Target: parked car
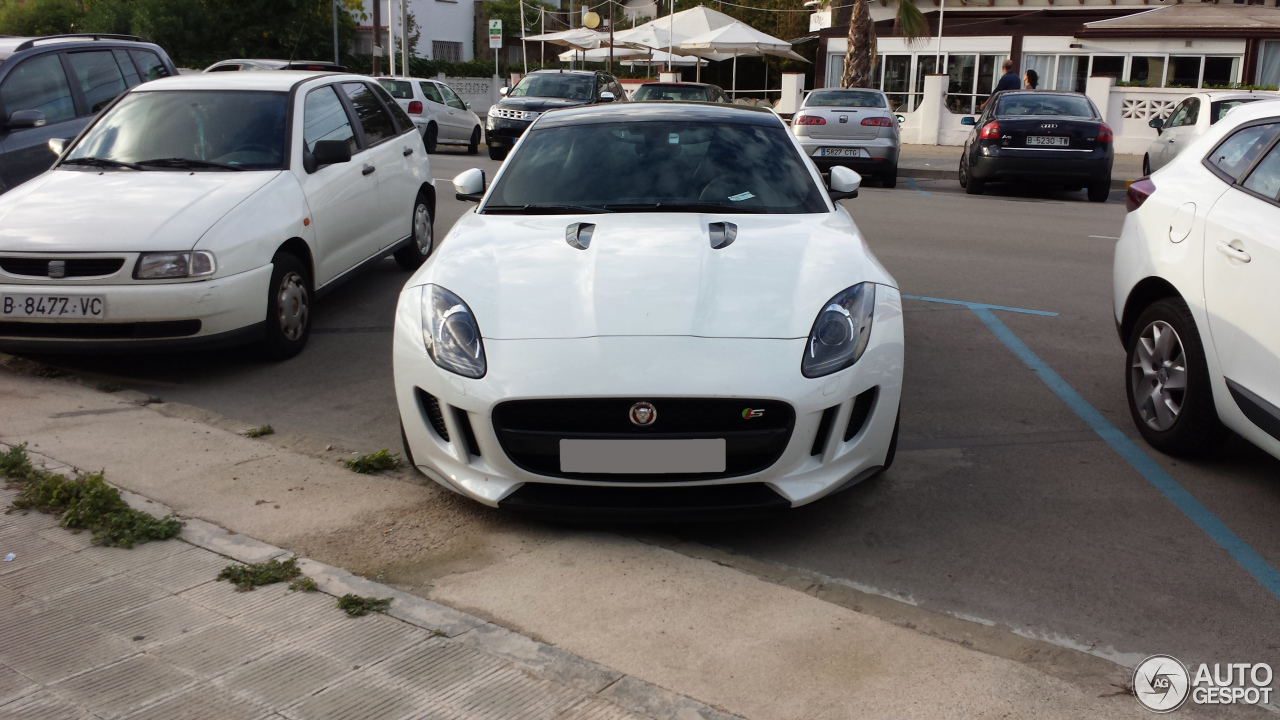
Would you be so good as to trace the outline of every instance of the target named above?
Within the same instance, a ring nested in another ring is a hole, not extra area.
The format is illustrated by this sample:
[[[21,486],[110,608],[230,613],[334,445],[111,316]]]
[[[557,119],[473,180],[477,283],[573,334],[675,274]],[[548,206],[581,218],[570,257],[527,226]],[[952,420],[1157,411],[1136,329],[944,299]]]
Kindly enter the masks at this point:
[[[1143,159],[1143,176],[1148,175],[1164,166],[1232,109],[1240,105],[1260,100],[1280,98],[1280,94],[1248,91],[1207,91],[1189,95],[1177,104],[1166,119],[1152,118],[1148,125],[1157,130],[1158,136],[1151,144]]]
[[[1041,182],[1086,189],[1090,201],[1105,202],[1109,196],[1114,153],[1113,134],[1090,99],[1084,94],[1062,91],[1022,90],[997,92],[978,118],[964,117],[961,122],[973,128],[966,139],[959,169],[960,185],[970,194],[982,194],[988,181]]]
[[[543,113],[554,109],[606,102],[622,102],[628,99],[622,85],[608,73],[594,71],[539,70],[526,75],[510,90],[502,89],[503,99],[489,108],[486,129],[486,139],[491,160],[503,160],[516,142],[533,121]]]
[[[631,97],[631,101],[668,101],[691,102],[729,103],[731,102],[719,86],[708,84],[680,82],[651,82],[640,86]]]
[[[0,37],[0,144],[0,193],[16,187],[48,169],[58,157],[48,147],[49,140],[69,140],[77,135],[99,111],[127,89],[148,81],[177,74],[177,69],[162,48],[133,36],[96,34],[92,35],[64,35],[35,38]]]
[[[490,506],[543,513],[587,513],[590,517],[703,514],[746,509],[783,509],[808,503],[881,472],[893,462],[903,367],[903,322],[898,285],[875,260],[839,199],[856,196],[861,178],[849,168],[833,167],[828,188],[780,119],[772,111],[729,105],[649,103],[563,109],[538,118],[487,188],[482,170],[470,169],[453,180],[459,198],[480,203],[457,222],[434,259],[409,279],[397,303],[392,365],[407,457],[421,471],[448,488]]]
[[[218,62],[206,68],[204,72],[254,71],[279,70],[292,70],[338,72],[345,72],[346,68],[340,64],[324,61],[286,60],[262,59],[233,59]]]
[[[791,126],[805,153],[821,170],[828,170],[834,166],[845,166],[879,178],[884,188],[896,187],[900,139],[899,123],[884,93],[873,89],[825,89],[812,91],[805,98],[798,112],[793,116]]]
[[[1125,372],[1131,415],[1143,437],[1160,451],[1181,455],[1194,454],[1212,446],[1228,428],[1280,459],[1280,303],[1280,141],[1280,102],[1257,102],[1233,110],[1162,169],[1130,186],[1127,199],[1129,211],[1114,253],[1114,300],[1117,326],[1127,354]]]
[[[481,122],[476,114],[470,110],[470,104],[465,102],[445,83],[431,80],[405,77],[382,77],[379,82],[411,118],[423,137],[428,153],[434,153],[438,143],[467,146],[469,154],[477,154],[482,138]]]
[[[42,352],[200,348],[256,341],[269,358],[287,358],[301,351],[309,336],[314,298],[364,266],[392,254],[404,268],[417,268],[432,251],[435,198],[426,150],[411,121],[376,81],[362,76],[289,72],[185,75],[155,81],[126,92],[85,130],[49,171],[0,198],[0,349]]]

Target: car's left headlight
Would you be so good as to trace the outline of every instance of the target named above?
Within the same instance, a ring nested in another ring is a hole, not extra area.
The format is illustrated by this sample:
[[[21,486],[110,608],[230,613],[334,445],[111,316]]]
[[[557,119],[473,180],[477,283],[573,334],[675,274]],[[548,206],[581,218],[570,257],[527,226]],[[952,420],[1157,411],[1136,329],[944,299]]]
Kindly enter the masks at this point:
[[[138,258],[133,275],[134,279],[176,279],[208,276],[213,274],[217,267],[214,255],[208,251],[193,251],[189,252],[158,252],[142,253]]]
[[[846,368],[857,362],[868,345],[872,324],[875,301],[875,283],[865,282],[844,290],[827,302],[815,321],[808,340],[802,362],[802,374],[806,377],[813,378],[825,376]]]
[[[469,378],[480,378],[485,375],[487,367],[482,338],[475,318],[470,309],[462,299],[445,288],[429,283],[422,288],[422,314],[423,334],[428,354],[439,367]]]

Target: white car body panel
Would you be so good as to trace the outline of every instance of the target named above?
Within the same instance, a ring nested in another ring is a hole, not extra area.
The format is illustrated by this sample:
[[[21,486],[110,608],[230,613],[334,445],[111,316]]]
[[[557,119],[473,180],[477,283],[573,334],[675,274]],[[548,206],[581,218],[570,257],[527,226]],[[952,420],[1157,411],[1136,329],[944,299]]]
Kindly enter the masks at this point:
[[[1197,139],[1207,133],[1212,126],[1212,103],[1237,99],[1256,101],[1280,98],[1280,94],[1263,91],[1253,92],[1229,91],[1208,91],[1189,95],[1178,104],[1193,98],[1199,101],[1200,106],[1195,123],[1163,128],[1158,135],[1151,143],[1146,153],[1150,169],[1153,172],[1165,166],[1185,150]]]

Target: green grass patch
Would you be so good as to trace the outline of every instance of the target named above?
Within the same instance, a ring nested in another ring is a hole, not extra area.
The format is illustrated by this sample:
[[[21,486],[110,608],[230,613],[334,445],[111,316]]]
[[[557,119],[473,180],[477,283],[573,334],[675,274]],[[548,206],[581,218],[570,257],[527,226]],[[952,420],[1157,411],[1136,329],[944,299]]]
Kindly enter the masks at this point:
[[[294,580],[302,575],[301,569],[297,567],[296,558],[291,557],[283,562],[275,558],[262,563],[240,564],[229,565],[219,572],[216,580],[227,580],[233,583],[238,591],[249,591],[259,586]]]
[[[73,478],[35,470],[27,456],[24,443],[0,455],[0,471],[8,481],[6,486],[19,488],[20,492],[9,510],[30,510],[59,515],[59,525],[76,531],[91,530],[94,544],[129,548],[148,541],[169,539],[181,533],[181,523],[170,516],[159,518],[129,507],[117,489],[106,483],[102,473],[80,474]]]
[[[289,591],[315,592],[319,590],[318,585],[314,579],[306,576],[295,578],[289,585]]]
[[[397,453],[390,453],[388,449],[384,448],[376,452],[368,454],[344,462],[348,468],[358,473],[369,474],[383,471],[396,469],[400,464]]]
[[[348,616],[353,617],[363,616],[371,612],[384,613],[389,609],[392,598],[382,598],[364,597],[349,593],[338,600],[336,606],[345,611]]]
[[[251,438],[256,438],[274,434],[274,428],[269,424],[250,429],[244,433],[245,436]]]

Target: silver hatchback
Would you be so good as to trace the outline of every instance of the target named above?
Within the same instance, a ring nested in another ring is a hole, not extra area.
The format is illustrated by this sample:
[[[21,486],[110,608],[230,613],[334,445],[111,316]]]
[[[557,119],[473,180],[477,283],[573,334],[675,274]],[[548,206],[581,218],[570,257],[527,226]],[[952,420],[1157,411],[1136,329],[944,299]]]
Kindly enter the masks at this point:
[[[849,167],[862,174],[880,178],[884,187],[895,187],[897,178],[897,169],[900,146],[900,132],[897,120],[885,95],[880,90],[860,89],[820,89],[809,93],[792,120],[792,131],[799,140],[809,158],[824,172],[837,165]]]

